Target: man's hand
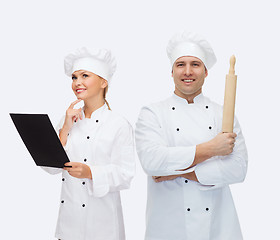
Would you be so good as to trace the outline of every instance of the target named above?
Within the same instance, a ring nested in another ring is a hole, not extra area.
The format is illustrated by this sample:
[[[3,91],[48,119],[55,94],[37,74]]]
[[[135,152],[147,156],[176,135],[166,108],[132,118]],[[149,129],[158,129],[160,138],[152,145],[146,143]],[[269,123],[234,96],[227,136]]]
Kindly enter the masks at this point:
[[[168,181],[173,180],[179,177],[181,177],[185,178],[189,180],[197,181],[198,183],[198,180],[194,171],[193,172],[177,175],[161,176],[153,176],[154,181],[158,183],[164,181]]]
[[[68,171],[69,174],[74,177],[79,178],[87,178],[92,179],[92,175],[91,170],[88,165],[82,163],[76,162],[69,162],[65,163],[66,168],[62,168],[67,171]]]
[[[215,156],[224,156],[229,154],[232,153],[234,147],[235,139],[237,135],[234,133],[219,133],[217,136],[208,142],[209,146],[210,149],[208,150],[212,151],[212,155]]]
[[[154,181],[158,183],[159,182],[172,180],[177,178],[178,177],[182,176],[180,175],[171,175],[167,176],[155,176],[151,177],[155,180]]]
[[[193,172],[182,174],[181,176],[189,180],[190,180],[194,181],[199,182],[196,175],[194,171]]]

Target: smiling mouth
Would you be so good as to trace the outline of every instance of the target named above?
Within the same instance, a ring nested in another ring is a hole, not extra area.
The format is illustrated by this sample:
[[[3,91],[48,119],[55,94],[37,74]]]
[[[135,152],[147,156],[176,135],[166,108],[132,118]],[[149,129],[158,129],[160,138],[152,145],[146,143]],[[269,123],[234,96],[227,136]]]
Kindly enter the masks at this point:
[[[80,93],[86,90],[87,89],[76,89],[76,92],[79,93]]]
[[[182,81],[186,83],[190,83],[196,81],[193,79],[182,79]]]

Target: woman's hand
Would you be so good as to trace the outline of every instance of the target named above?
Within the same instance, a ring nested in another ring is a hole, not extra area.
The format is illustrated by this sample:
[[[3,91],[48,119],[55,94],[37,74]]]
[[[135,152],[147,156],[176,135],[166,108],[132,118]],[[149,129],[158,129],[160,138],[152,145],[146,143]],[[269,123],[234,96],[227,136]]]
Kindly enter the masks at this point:
[[[81,101],[81,99],[75,100],[77,101],[72,102],[68,109],[67,109],[64,123],[63,128],[66,130],[70,131],[71,127],[72,128],[74,121],[77,121],[78,119],[82,120],[82,110],[81,108],[77,109],[74,109],[74,106]]]
[[[74,177],[79,178],[87,178],[92,179],[92,175],[91,170],[89,166],[83,163],[75,162],[68,162],[63,165],[67,167],[62,168],[67,171],[68,171],[69,174]]]
[[[63,126],[60,131],[59,136],[59,138],[63,146],[65,146],[67,141],[67,137],[69,132],[73,125],[73,122],[78,120],[79,119],[83,120],[82,119],[82,109],[74,109],[75,104],[79,103],[81,100],[82,99],[77,99],[79,100],[74,101],[69,107],[66,112],[65,120]]]

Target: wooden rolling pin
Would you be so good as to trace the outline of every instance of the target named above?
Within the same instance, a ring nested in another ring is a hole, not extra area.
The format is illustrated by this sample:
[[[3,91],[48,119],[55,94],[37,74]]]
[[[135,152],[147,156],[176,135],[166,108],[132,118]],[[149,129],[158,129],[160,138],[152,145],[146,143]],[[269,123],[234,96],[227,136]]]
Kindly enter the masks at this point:
[[[225,90],[224,100],[223,113],[222,132],[232,133],[233,131],[234,121],[235,103],[236,93],[237,75],[235,75],[235,65],[236,59],[234,55],[230,57],[230,66],[229,73],[226,77]]]

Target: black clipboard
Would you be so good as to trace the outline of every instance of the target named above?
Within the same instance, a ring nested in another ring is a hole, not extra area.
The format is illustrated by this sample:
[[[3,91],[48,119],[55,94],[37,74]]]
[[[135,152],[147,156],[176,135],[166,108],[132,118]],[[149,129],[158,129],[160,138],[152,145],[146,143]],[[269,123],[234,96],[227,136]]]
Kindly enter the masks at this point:
[[[42,166],[59,168],[63,168],[65,163],[69,161],[68,157],[55,131],[47,114],[28,114],[14,113],[10,113],[13,122],[18,132],[26,147],[31,155],[37,166]]]

